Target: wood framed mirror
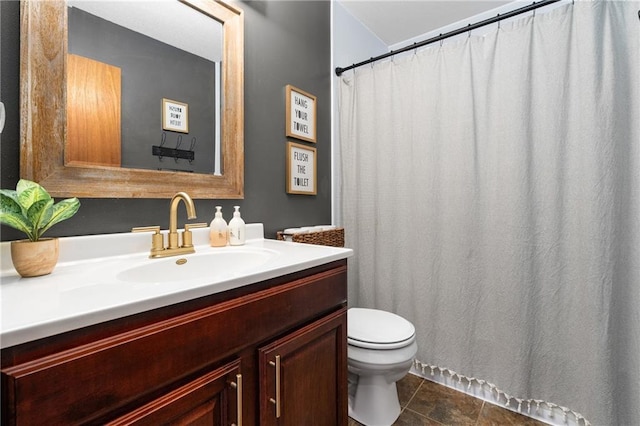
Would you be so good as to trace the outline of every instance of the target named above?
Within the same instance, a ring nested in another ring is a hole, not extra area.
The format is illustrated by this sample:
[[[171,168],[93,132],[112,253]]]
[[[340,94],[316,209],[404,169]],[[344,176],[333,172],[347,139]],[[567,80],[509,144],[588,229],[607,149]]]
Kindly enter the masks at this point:
[[[21,4],[20,103],[21,112],[20,169],[21,177],[38,182],[55,197],[116,198],[170,198],[178,191],[187,191],[193,198],[208,199],[239,199],[244,197],[244,33],[243,12],[237,6],[217,0],[179,0],[183,3],[221,23],[223,36],[222,63],[222,100],[221,129],[222,175],[128,168],[94,165],[65,165],[65,149],[67,137],[67,107],[68,35],[67,2],[63,0],[22,0]]]

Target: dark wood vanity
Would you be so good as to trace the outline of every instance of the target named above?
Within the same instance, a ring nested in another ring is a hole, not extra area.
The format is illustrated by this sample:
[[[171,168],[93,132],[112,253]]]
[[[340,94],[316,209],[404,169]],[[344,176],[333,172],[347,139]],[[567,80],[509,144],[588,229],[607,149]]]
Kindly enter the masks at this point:
[[[339,260],[309,269],[209,296],[2,349],[2,425],[139,424],[275,425],[320,426],[347,425],[347,339],[346,335],[347,261]]]

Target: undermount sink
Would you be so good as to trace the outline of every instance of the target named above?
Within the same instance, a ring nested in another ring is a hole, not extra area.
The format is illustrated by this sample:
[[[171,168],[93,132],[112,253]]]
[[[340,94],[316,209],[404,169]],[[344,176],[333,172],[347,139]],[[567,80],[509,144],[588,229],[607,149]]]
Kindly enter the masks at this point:
[[[148,259],[142,264],[130,267],[117,273],[116,278],[120,281],[135,283],[162,283],[182,281],[190,281],[207,279],[238,274],[263,265],[276,255],[274,251],[263,249],[258,249],[226,247],[213,251],[156,259]]]

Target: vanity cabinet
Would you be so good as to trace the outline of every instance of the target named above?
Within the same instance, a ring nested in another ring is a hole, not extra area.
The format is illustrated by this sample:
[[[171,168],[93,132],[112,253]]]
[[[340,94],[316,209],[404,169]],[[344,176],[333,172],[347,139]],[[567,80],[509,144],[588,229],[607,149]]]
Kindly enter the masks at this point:
[[[347,398],[335,398],[340,385],[347,382],[346,371],[343,367],[346,363],[345,354],[342,348],[347,339],[345,310],[340,310],[260,349],[259,350],[260,382],[260,425],[318,426],[339,424],[347,404]]]
[[[2,350],[2,425],[72,424],[155,425],[159,424],[248,425],[347,425],[347,363],[346,316],[347,274],[346,259],[291,274],[190,301],[142,313],[8,348]]]

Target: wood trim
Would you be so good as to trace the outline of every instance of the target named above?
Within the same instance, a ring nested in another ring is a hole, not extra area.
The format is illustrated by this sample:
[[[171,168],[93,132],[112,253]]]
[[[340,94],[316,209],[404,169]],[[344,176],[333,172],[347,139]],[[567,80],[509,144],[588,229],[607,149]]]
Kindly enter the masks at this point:
[[[20,106],[21,110],[21,133],[20,138],[21,156],[20,177],[39,182],[55,197],[113,198],[170,198],[178,191],[188,191],[192,198],[209,199],[239,199],[244,197],[244,15],[240,9],[217,0],[181,0],[199,10],[203,10],[223,24],[224,59],[223,68],[224,111],[222,125],[223,176],[98,166],[65,166],[64,151],[67,134],[66,114],[67,52],[67,23],[66,0],[23,0],[21,4]],[[225,12],[220,16],[215,14],[221,10]]]

